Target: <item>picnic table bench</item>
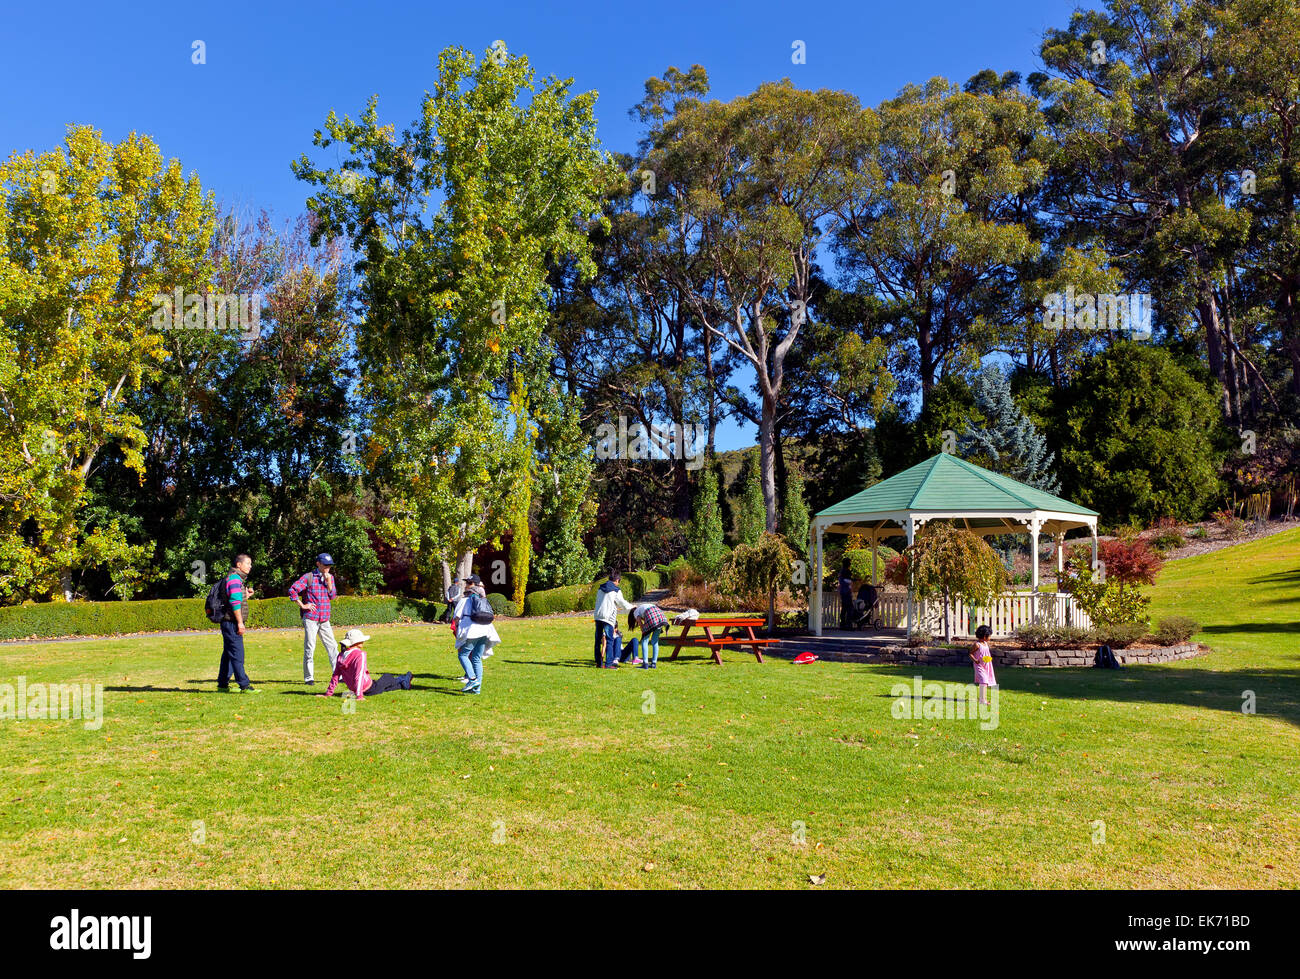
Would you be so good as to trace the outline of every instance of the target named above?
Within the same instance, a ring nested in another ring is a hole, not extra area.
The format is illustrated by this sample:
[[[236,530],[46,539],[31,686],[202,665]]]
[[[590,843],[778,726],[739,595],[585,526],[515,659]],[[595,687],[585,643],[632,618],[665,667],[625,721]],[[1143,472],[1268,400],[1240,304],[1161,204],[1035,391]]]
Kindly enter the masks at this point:
[[[755,629],[764,627],[766,619],[761,616],[733,616],[729,617],[714,617],[686,620],[680,633],[675,636],[666,636],[662,642],[674,646],[670,659],[676,659],[682,646],[709,649],[716,664],[722,665],[721,650],[729,646],[741,648],[748,647],[759,663],[763,663],[762,646],[780,641],[773,638],[760,638],[755,633]],[[692,626],[697,626],[703,631],[691,634]]]

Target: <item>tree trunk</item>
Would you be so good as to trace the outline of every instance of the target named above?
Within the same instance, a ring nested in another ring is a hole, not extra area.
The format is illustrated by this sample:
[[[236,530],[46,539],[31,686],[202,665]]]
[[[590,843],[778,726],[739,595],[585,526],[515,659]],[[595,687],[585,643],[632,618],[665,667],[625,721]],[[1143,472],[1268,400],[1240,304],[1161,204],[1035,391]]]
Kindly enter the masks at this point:
[[[457,566],[457,576],[458,580],[468,577],[472,574],[472,564],[475,552],[472,548],[464,552],[459,558]]]
[[[765,392],[762,396],[762,414],[760,422],[760,478],[766,513],[766,528],[768,532],[775,532],[776,528],[775,444],[776,397]]]

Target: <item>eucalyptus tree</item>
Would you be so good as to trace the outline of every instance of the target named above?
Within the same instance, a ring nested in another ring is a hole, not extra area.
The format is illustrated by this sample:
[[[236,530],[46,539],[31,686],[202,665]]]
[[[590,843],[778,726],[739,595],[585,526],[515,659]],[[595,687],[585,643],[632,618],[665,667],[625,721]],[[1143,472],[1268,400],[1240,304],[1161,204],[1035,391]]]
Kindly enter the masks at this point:
[[[1042,119],[1034,99],[1019,91],[1013,74],[991,83],[980,75],[965,89],[941,78],[906,87],[878,107],[879,141],[875,156],[878,178],[870,193],[850,196],[841,213],[841,228],[836,244],[848,286],[880,305],[875,314],[890,345],[911,349],[915,360],[899,367],[914,376],[923,410],[936,384],[949,375],[975,369],[997,326],[1008,319],[1025,320],[1034,296],[1025,287],[1025,270],[1041,253],[1035,218],[1036,190],[1048,171]]]
[[[845,92],[799,90],[785,80],[761,85],[753,93],[727,102],[684,98],[652,118],[643,160],[650,172],[676,175],[681,184],[672,203],[674,221],[687,226],[699,264],[668,263],[660,268],[711,342],[724,347],[755,376],[752,414],[757,423],[766,530],[775,531],[779,515],[776,479],[779,408],[785,388],[785,365],[811,315],[818,251],[832,240],[849,200],[870,183],[874,117]]]
[[[1224,4],[1218,0],[1108,0],[1105,10],[1075,12],[1066,28],[1046,32],[1040,55],[1049,72],[1030,77],[1042,100],[1060,156],[1050,196],[1052,210],[1082,235],[1099,240],[1123,265],[1128,284],[1159,296],[1158,321],[1173,338],[1183,336],[1189,323],[1204,346],[1209,368],[1219,383],[1225,416],[1239,418],[1238,349],[1221,284],[1250,230],[1249,212],[1234,205],[1236,179],[1243,167],[1241,131],[1234,119],[1233,70],[1220,28]]]

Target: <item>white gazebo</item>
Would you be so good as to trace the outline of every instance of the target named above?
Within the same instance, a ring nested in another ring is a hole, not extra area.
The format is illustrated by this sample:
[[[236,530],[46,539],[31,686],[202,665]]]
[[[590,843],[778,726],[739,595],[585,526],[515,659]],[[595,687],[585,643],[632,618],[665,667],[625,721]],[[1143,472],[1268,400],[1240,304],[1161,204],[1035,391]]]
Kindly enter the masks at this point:
[[[1068,596],[1040,596],[1038,550],[1041,537],[1046,534],[1056,542],[1057,573],[1064,569],[1064,534],[1073,529],[1087,529],[1092,537],[1092,566],[1097,564],[1097,512],[946,454],[941,453],[816,514],[810,528],[814,567],[814,595],[809,608],[811,630],[820,637],[823,629],[824,534],[858,534],[869,541],[873,550],[872,583],[880,583],[877,547],[882,539],[904,537],[910,547],[918,530],[930,520],[946,520],[982,536],[1027,533],[1031,540],[1032,567],[1030,592],[1005,594],[994,609],[960,610],[963,618],[986,619],[997,635],[1010,633],[1017,619],[1016,603],[1036,619],[1049,615],[1062,625],[1078,619],[1082,612],[1071,608]],[[910,589],[906,599],[906,628],[909,633],[917,619]],[[1053,603],[1055,611],[1039,609]]]

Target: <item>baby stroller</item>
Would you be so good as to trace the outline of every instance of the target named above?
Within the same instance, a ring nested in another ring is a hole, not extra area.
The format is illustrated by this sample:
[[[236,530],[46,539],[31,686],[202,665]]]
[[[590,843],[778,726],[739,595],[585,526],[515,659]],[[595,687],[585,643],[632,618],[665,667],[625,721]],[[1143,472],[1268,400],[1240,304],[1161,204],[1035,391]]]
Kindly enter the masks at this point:
[[[854,629],[868,628],[877,630],[883,627],[879,615],[879,607],[880,603],[878,590],[872,585],[868,583],[861,586],[854,604],[858,614],[852,624]]]

